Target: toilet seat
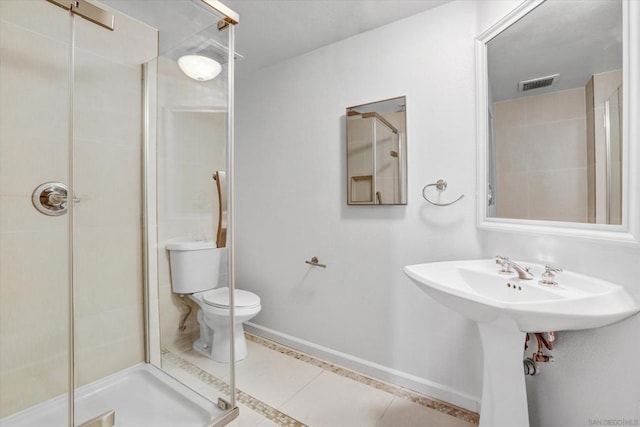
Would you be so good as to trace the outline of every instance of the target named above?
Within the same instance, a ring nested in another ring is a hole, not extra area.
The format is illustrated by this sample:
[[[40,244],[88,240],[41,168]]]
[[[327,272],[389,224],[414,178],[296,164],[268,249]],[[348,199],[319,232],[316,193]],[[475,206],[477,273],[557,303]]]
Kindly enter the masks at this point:
[[[202,300],[206,305],[217,308],[229,308],[229,287],[222,287],[209,290],[201,294]],[[244,309],[249,309],[259,307],[261,302],[259,296],[246,290],[235,289],[234,300],[234,307]]]

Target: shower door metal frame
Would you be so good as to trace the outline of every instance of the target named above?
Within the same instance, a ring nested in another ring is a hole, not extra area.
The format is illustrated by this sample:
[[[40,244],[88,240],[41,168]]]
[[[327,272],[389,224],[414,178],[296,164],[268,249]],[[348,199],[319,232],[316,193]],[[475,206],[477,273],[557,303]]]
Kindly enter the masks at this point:
[[[114,30],[115,20],[114,16],[106,11],[84,0],[46,0],[49,2],[82,17],[87,20],[112,31]]]
[[[238,22],[240,16],[237,16],[238,19],[226,27],[229,32],[228,61],[228,92],[227,107],[228,111],[227,120],[227,196],[228,209],[227,222],[228,256],[229,306],[231,320],[230,325],[230,338],[235,336],[235,231],[235,196],[234,192],[235,178],[235,123],[234,119],[235,109],[234,105],[235,99],[235,26]],[[230,353],[230,380],[231,400],[230,404],[237,417],[238,411],[236,402],[235,367],[235,340],[231,338]]]

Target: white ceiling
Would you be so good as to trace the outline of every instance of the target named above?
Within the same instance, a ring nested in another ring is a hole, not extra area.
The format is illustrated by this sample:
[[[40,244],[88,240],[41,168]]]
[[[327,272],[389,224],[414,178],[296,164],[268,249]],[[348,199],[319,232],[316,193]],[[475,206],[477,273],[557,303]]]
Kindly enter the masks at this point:
[[[438,6],[452,0],[297,0],[223,0],[224,3],[240,14],[240,23],[237,28],[237,50],[244,56],[243,60],[237,63],[237,70],[240,75],[259,69],[313,50]]]
[[[236,72],[240,78],[260,69],[352,36],[438,6],[452,0],[223,0],[224,4],[240,14],[240,22],[236,29],[236,49],[244,58],[236,63]],[[186,44],[194,37],[216,37],[214,29],[217,20],[199,0],[102,0],[102,2],[160,30],[160,52],[164,53]]]
[[[620,0],[594,0],[582,1],[548,0],[494,38],[488,44],[488,65],[492,98],[494,102],[553,91],[575,88],[585,86],[591,75],[622,68],[622,6]],[[519,81],[552,75],[560,73],[557,84],[551,87],[533,90],[522,93],[517,90]]]

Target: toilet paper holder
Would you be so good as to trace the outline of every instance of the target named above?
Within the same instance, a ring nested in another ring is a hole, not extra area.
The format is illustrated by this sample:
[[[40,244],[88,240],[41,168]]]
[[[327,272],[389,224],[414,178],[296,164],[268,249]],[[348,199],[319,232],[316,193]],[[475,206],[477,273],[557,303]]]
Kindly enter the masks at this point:
[[[313,266],[316,266],[324,268],[328,267],[324,264],[319,263],[319,259],[315,256],[310,259],[312,260],[305,260],[305,263],[309,264]]]

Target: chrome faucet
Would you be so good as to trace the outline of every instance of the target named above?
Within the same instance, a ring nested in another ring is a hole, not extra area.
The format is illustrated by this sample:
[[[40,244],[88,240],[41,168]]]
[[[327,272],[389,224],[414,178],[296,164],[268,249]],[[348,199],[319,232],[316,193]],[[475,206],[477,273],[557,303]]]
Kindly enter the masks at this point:
[[[501,265],[500,273],[505,274],[510,274],[514,273],[514,269],[517,274],[518,274],[518,278],[522,280],[531,280],[535,278],[530,272],[528,267],[523,267],[516,263],[512,261],[507,257],[499,256],[495,256],[496,263]]]
[[[545,271],[542,275],[542,279],[538,283],[545,286],[558,286],[558,282],[555,279],[555,274],[563,271],[562,267],[557,267],[546,264],[545,267]]]

